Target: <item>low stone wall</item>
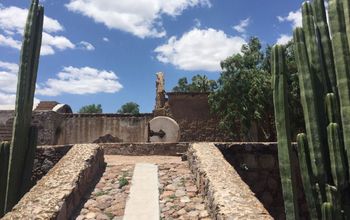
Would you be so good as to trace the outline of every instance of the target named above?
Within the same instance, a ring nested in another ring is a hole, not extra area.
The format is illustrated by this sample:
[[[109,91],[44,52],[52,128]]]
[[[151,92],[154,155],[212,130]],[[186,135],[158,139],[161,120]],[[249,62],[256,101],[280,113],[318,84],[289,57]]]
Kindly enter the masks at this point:
[[[49,170],[55,166],[61,158],[63,158],[72,147],[74,145],[56,145],[54,146],[38,146],[35,155],[34,164],[33,168],[31,182],[32,180],[32,185],[35,185],[37,181],[41,179],[43,176],[47,174]]]
[[[246,143],[241,142],[237,143],[217,143],[215,144],[221,151],[227,161],[231,164],[241,177],[244,182],[248,185],[272,216],[276,219],[282,220],[285,219],[284,206],[279,170],[278,157],[278,149],[276,143],[265,143],[261,142],[253,143]],[[298,181],[298,188],[299,189],[298,195],[300,215],[300,219],[309,219],[308,214],[307,207],[305,199],[300,175],[297,177]],[[299,171],[299,166],[295,168]],[[294,164],[294,166],[298,166],[298,164]]]
[[[100,143],[99,145],[103,147],[106,155],[118,155],[141,156],[160,155],[167,156],[178,156],[182,154],[186,153],[189,145],[188,143],[107,143]]]
[[[204,194],[213,219],[223,220],[226,219],[272,219],[272,218],[264,207],[249,188],[232,166],[226,161],[221,153],[213,143],[195,143],[190,146],[188,153],[188,159],[191,169],[195,176],[197,185],[200,191]]]
[[[71,150],[28,192],[13,209],[12,212],[6,214],[3,219],[7,220],[18,219],[56,219],[65,220],[70,218],[75,208],[78,207],[89,188],[102,173],[105,166],[103,154],[103,149],[99,146],[95,144],[79,144],[73,146]]]

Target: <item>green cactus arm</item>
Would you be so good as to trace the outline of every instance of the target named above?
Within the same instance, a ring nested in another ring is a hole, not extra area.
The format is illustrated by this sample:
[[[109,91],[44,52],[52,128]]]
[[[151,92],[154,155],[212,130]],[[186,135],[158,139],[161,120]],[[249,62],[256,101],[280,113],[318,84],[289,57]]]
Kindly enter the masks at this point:
[[[30,140],[27,152],[26,153],[26,158],[25,165],[23,171],[23,175],[22,177],[20,193],[21,197],[26,193],[28,192],[32,185],[31,179],[35,155],[35,152],[37,144],[38,131],[37,127],[33,126],[32,126],[30,130],[29,139]]]
[[[320,51],[321,61],[323,65],[325,76],[326,81],[328,89],[326,92],[332,92],[337,94],[337,86],[335,70],[334,59],[332,48],[332,44],[329,31],[324,0],[314,0],[312,4],[313,8],[313,12],[316,26],[316,34],[319,40],[318,45]]]
[[[337,123],[330,123],[327,128],[328,136],[328,141],[330,149],[331,169],[332,173],[333,181],[336,187],[340,190],[341,190],[345,189],[348,185],[347,175],[347,171],[345,159],[345,153],[341,138],[340,137],[340,131],[339,127]]]
[[[28,95],[29,95],[28,100],[29,100],[28,109],[29,107],[28,112],[31,112],[33,107],[33,103],[35,91],[37,76],[38,69],[39,65],[39,61],[41,48],[42,38],[43,27],[44,19],[44,10],[43,6],[39,5],[38,8],[36,24],[34,31],[34,35],[33,40],[34,42],[33,55],[31,63],[32,63],[32,67],[30,77],[31,75],[30,84],[30,89]]]
[[[350,0],[342,0],[342,2],[344,10],[344,16],[346,28],[347,37],[349,46],[350,44]]]
[[[17,203],[20,198],[21,180],[22,180],[23,170],[25,163],[26,153],[28,149],[28,138],[31,121],[32,105],[33,100],[28,100],[32,97],[31,90],[33,86],[33,76],[36,80],[36,73],[32,72],[35,65],[34,60],[37,42],[35,36],[39,36],[35,33],[43,28],[37,26],[41,24],[38,20],[39,6],[39,0],[33,0],[28,15],[24,35],[20,58],[21,60],[18,77],[16,102],[14,124],[10,151],[9,166],[7,185],[5,208],[7,212]]]
[[[344,19],[344,11],[342,3],[340,0],[331,0],[329,3],[329,11],[330,25],[332,34],[333,50],[335,62],[337,80],[339,100],[341,117],[341,126],[343,133],[343,142],[346,149],[347,156],[347,160],[350,161],[350,81],[349,77],[350,69],[350,55],[348,42],[347,40],[346,27]]]
[[[331,220],[335,219],[333,214],[334,212],[332,203],[328,202],[326,202],[322,204],[322,220]]]
[[[314,80],[315,87],[320,94],[324,94],[329,90],[327,80],[325,76],[325,67],[323,66],[323,62],[321,62],[320,52],[318,48],[317,38],[315,26],[315,22],[313,14],[312,4],[308,2],[304,2],[302,6],[302,21],[305,39],[305,43],[307,50],[311,72],[315,75]],[[315,99],[320,99],[319,104],[323,105],[322,97],[317,97],[316,95]]]
[[[301,28],[297,28],[294,32],[294,48],[296,56],[296,61],[298,69],[299,75],[298,73],[299,80],[301,101],[303,109],[306,130],[310,153],[312,172],[315,176],[319,185],[320,185],[320,189],[323,200],[325,199],[325,193],[324,186],[327,180],[326,168],[327,164],[325,163],[323,152],[324,152],[326,141],[323,141],[320,122],[320,117],[317,104],[314,98],[321,95],[315,92],[314,80],[314,74],[312,74],[308,60],[308,56],[306,48],[303,29]]]
[[[318,197],[318,193],[316,189],[316,184],[315,180],[314,175],[312,172],[311,163],[310,152],[307,141],[306,135],[303,133],[297,135],[297,141],[298,155],[300,171],[306,199],[310,216],[310,218],[314,220],[322,218],[321,217],[321,211],[320,202]]]
[[[298,205],[296,187],[295,171],[293,169],[291,156],[292,158],[293,152],[291,144],[289,121],[289,117],[287,95],[287,87],[285,67],[285,55],[283,46],[275,45],[272,50],[272,70],[274,82],[273,83],[274,86],[273,95],[275,116],[278,145],[279,170],[280,172],[285,210],[287,220],[299,219]]]
[[[5,213],[5,207],[6,189],[7,184],[8,166],[9,156],[10,144],[6,142],[1,142],[0,145],[0,219]]]
[[[327,118],[329,123],[337,123],[336,118],[337,118],[336,114],[338,114],[337,109],[336,99],[336,95],[333,93],[327,93],[325,100],[326,111],[327,113]]]

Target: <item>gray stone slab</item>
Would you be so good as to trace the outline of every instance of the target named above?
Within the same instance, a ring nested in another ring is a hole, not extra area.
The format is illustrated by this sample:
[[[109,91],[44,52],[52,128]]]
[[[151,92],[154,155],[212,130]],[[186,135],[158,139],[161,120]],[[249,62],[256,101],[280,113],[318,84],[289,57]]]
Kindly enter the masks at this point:
[[[135,167],[132,179],[132,183],[128,200],[126,206],[123,220],[160,220],[159,200],[158,179],[158,166],[153,164],[143,163],[137,163]]]

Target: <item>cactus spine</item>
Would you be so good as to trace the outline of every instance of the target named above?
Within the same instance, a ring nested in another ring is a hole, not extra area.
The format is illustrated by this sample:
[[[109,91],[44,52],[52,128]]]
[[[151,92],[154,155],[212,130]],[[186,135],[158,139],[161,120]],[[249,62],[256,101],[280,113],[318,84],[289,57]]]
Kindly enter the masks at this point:
[[[294,32],[294,47],[299,75],[300,93],[303,109],[307,135],[301,133],[297,137],[299,162],[304,189],[311,219],[350,219],[350,193],[349,182],[350,140],[350,55],[348,38],[350,40],[350,0],[329,0],[330,29],[332,33],[332,40],[330,37],[325,8],[323,0],[315,0],[311,3],[305,2],[302,7],[303,28],[297,28]],[[276,119],[281,116],[275,115]]]
[[[291,166],[293,150],[292,150],[290,134],[289,115],[287,97],[287,84],[284,51],[283,45],[282,47],[277,45],[272,48],[272,63],[273,85],[274,89],[273,91],[274,109],[276,117],[276,125],[278,141],[278,149],[279,167],[283,191],[283,195],[286,215],[287,219],[289,220],[299,219],[298,208],[298,202],[296,196],[296,185],[295,170],[293,170],[293,166]]]
[[[10,147],[8,169],[5,203],[5,212],[10,210],[19,200],[24,193],[28,190],[33,165],[35,149],[36,149],[37,132],[36,128],[31,128],[31,121],[34,95],[39,61],[42,36],[44,13],[43,7],[39,5],[39,0],[33,0],[29,11],[25,28],[24,37],[21,52],[17,88],[17,93],[12,138]]]

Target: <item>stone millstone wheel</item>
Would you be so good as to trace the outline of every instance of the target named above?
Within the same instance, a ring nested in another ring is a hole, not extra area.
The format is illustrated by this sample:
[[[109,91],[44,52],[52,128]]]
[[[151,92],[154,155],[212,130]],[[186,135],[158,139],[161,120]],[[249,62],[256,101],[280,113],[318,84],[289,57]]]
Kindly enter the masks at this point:
[[[159,116],[154,118],[149,122],[149,134],[148,132],[150,142],[178,142],[180,137],[180,130],[179,126],[176,121],[171,118],[163,116]]]

